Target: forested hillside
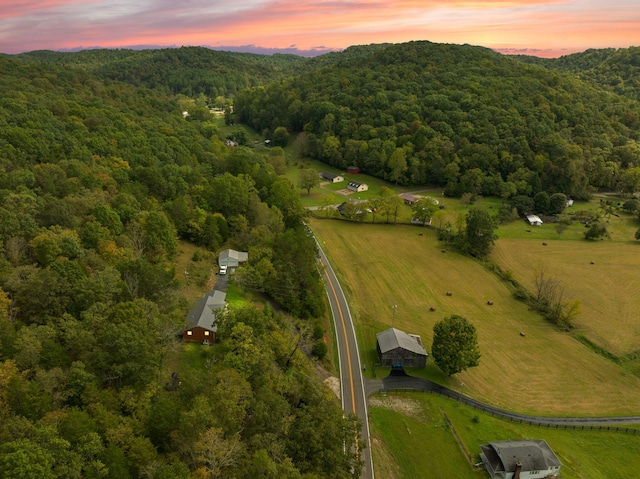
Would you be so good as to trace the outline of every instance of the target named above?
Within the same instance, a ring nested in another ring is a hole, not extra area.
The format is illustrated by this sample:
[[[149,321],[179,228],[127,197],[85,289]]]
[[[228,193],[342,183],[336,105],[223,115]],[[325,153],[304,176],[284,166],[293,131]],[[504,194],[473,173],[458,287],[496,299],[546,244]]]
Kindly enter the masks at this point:
[[[640,106],[638,102],[577,78],[574,74],[552,70],[479,47],[413,42],[409,44],[373,46],[369,55],[363,54],[367,47],[358,47],[358,55],[350,55],[350,49],[334,56],[344,55],[344,59],[310,72],[268,87],[245,91],[237,96],[234,105],[239,119],[269,133],[282,125],[293,132],[304,132],[300,143],[307,154],[341,168],[354,163],[370,174],[396,183],[411,185],[425,184],[442,185],[448,194],[478,193],[497,196],[532,195],[538,192],[562,193],[579,198],[588,196],[594,189],[622,189],[630,192],[638,187],[636,168],[640,162],[639,130]]]
[[[106,49],[88,50],[71,53],[44,51],[36,51],[13,56],[19,59],[31,62],[46,63],[85,70],[103,79],[117,80],[135,85],[162,90],[166,93],[183,94],[193,97],[202,94],[215,99],[217,96],[233,97],[239,90],[266,84],[286,78],[311,68],[311,63],[309,59],[293,55],[277,54],[271,56],[243,53],[222,52],[200,47],[183,47],[178,48],[151,50]]]
[[[343,417],[338,403],[316,377],[300,346],[302,340],[287,312],[302,319],[318,316],[323,310],[323,289],[315,261],[315,244],[300,223],[303,212],[296,187],[278,173],[285,161],[279,148],[262,154],[248,148],[225,148],[210,117],[184,116],[169,88],[149,89],[112,80],[104,81],[85,68],[0,57],[0,262],[0,478],[154,478],[225,477],[348,478],[357,466],[351,447],[355,439],[353,422]],[[176,283],[175,264],[180,238],[215,253],[223,244],[249,251],[249,263],[244,270],[244,284],[269,295],[282,310],[232,307],[219,328],[219,345],[189,353],[177,342],[190,306]],[[170,371],[180,371],[180,386],[165,390]],[[174,365],[165,364],[171,351]]]
[[[632,47],[624,49],[589,49],[584,52],[568,55],[555,59],[542,59],[534,57],[518,57],[524,61],[545,66],[552,69],[571,72],[583,80],[591,82],[601,87],[621,95],[627,96],[636,100],[640,100],[640,47]]]

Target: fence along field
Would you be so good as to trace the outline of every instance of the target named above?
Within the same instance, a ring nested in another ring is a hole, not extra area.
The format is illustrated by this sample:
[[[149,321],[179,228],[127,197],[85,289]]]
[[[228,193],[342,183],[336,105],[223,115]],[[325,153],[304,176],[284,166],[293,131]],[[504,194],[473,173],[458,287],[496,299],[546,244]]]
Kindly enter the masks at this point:
[[[432,230],[402,225],[357,224],[339,221],[314,219],[309,223],[328,253],[333,265],[346,285],[361,343],[360,348],[363,361],[370,364],[375,360],[375,334],[393,325],[410,333],[420,334],[428,351],[431,344],[433,323],[447,315],[459,314],[472,321],[477,328],[481,353],[480,366],[450,378],[439,378],[445,385],[486,403],[523,413],[563,416],[628,415],[638,414],[637,394],[640,387],[640,379],[609,360],[597,354],[568,334],[557,330],[523,303],[514,298],[508,286],[495,275],[473,260],[444,249]],[[398,304],[393,318],[392,304]]]

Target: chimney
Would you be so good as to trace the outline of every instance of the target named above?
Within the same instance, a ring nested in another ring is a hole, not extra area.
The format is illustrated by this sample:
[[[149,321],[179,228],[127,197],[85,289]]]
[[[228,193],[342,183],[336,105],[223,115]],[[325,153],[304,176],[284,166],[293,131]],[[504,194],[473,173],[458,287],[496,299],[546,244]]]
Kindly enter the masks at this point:
[[[520,479],[520,475],[522,467],[522,463],[519,461],[517,461],[515,465],[514,476],[513,474],[513,479]]]

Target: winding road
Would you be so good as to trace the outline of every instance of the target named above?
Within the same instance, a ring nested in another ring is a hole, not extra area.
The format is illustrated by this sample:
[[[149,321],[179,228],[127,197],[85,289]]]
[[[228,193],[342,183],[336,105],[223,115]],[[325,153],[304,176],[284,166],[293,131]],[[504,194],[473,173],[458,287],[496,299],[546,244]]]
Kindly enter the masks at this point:
[[[357,451],[363,464],[363,468],[361,476],[364,479],[374,479],[374,474],[371,453],[366,398],[357,340],[347,301],[339,282],[320,245],[318,244],[319,253],[328,296],[335,326],[339,360],[342,408],[345,413],[354,413],[362,422],[362,439],[366,444],[365,448]]]

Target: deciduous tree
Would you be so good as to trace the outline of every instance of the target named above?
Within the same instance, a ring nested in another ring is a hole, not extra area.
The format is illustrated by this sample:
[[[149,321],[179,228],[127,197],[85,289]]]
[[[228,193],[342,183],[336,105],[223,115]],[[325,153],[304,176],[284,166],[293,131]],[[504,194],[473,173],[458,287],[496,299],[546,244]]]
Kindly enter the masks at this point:
[[[448,376],[464,371],[479,364],[480,353],[478,347],[477,333],[475,327],[464,317],[457,315],[453,315],[443,319],[435,324],[433,329],[434,333],[432,348],[432,356],[436,365]]]
[[[416,201],[412,208],[414,218],[422,222],[423,226],[430,222],[433,215],[438,209],[438,203],[432,198],[430,197],[421,198]]]
[[[314,169],[310,168],[306,168],[299,171],[298,178],[298,184],[299,188],[307,190],[308,195],[310,194],[310,190],[315,187],[319,186],[320,182],[320,178],[318,172]]]
[[[463,249],[474,257],[482,257],[487,256],[490,252],[495,240],[497,237],[494,232],[496,228],[495,221],[486,210],[471,208],[466,216],[466,225],[463,244]]]

